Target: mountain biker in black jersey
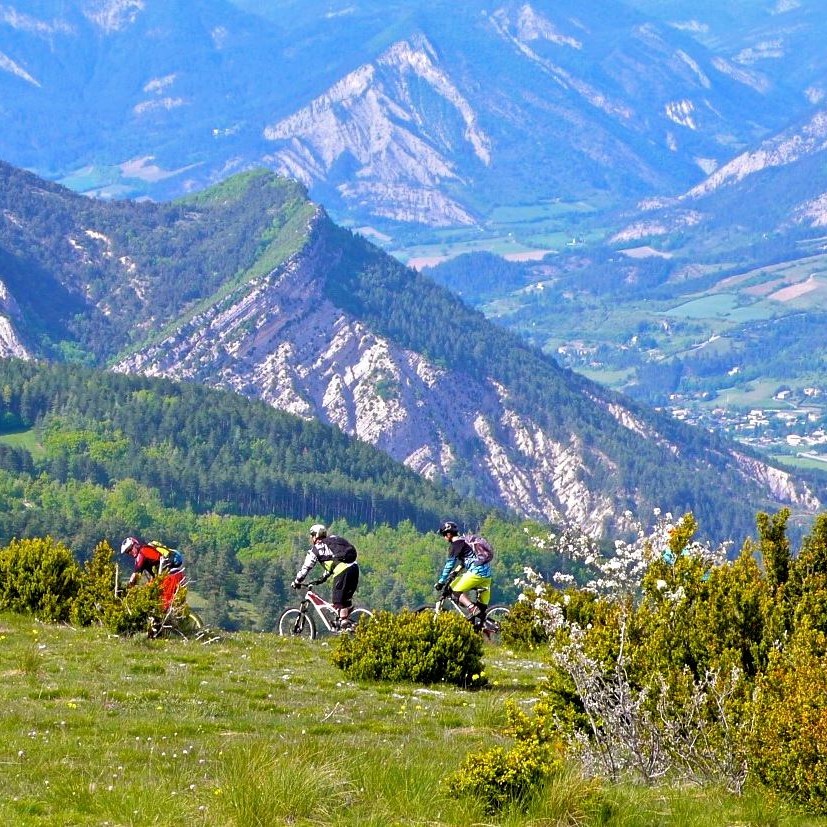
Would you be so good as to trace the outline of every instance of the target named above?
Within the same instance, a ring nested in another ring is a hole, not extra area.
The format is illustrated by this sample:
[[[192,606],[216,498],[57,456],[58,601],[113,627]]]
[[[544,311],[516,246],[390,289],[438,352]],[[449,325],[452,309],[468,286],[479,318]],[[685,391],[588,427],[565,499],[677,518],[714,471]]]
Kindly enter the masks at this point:
[[[352,599],[358,585],[359,577],[359,567],[356,561],[356,550],[350,542],[337,535],[329,535],[326,527],[321,524],[314,524],[309,531],[312,544],[306,555],[302,565],[291,584],[291,588],[297,589],[301,587],[304,579],[318,562],[326,572],[322,581],[334,576],[331,598],[331,602],[338,613],[340,628],[346,631],[352,627],[349,617],[352,606]]]

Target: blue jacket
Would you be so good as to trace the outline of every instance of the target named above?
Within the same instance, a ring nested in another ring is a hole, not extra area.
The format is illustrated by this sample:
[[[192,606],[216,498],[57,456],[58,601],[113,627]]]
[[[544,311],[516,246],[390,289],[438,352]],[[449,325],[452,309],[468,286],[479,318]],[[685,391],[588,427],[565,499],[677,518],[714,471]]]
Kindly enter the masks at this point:
[[[491,561],[483,564],[478,563],[473,548],[461,537],[457,537],[451,543],[448,557],[443,567],[439,580],[446,583],[454,570],[460,567],[473,574],[483,577],[491,577]]]

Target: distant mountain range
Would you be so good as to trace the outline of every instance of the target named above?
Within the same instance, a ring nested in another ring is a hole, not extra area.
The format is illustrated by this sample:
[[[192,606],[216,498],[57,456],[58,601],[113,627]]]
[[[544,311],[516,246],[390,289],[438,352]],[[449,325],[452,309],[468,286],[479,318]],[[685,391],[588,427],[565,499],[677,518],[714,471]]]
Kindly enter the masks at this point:
[[[500,2],[426,0],[304,0],[300,3],[269,0],[40,0],[35,4],[5,3],[0,10],[0,158],[91,195],[165,198],[200,189],[245,168],[264,166],[299,179],[341,224],[368,229],[388,247],[442,228],[467,228],[483,238],[513,232],[542,248],[579,226],[604,227],[610,212],[646,197],[674,197],[698,187],[744,153],[756,153],[763,142],[812,122],[825,94],[823,45],[827,26],[815,0],[739,2],[700,3],[635,0]]]
[[[744,449],[639,406],[571,372],[465,306],[456,296],[335,223],[297,185],[262,170],[231,178],[219,186],[168,204],[99,202],[0,163],[0,260],[3,354],[66,361],[229,388],[305,418],[317,418],[374,445],[427,478],[453,486],[460,494],[537,519],[575,523],[594,533],[628,526],[627,509],[644,518],[654,507],[695,513],[705,531],[718,538],[749,533],[756,510],[789,503],[803,517],[821,507],[823,483],[788,473]]]

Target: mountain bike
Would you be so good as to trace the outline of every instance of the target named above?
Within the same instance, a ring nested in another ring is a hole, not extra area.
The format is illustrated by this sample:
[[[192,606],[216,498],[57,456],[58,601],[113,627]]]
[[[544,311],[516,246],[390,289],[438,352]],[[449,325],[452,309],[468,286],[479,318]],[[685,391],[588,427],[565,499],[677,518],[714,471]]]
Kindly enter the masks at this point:
[[[334,634],[354,630],[357,625],[364,622],[372,616],[372,612],[363,608],[352,608],[348,618],[350,624],[344,628],[340,624],[338,610],[312,588],[322,580],[317,580],[300,586],[306,590],[298,607],[288,608],[280,615],[278,623],[279,635],[301,637],[311,640],[317,637],[317,623],[310,611],[312,607],[325,629]]]
[[[171,607],[160,617],[154,617],[150,618],[148,633],[149,638],[173,637],[177,636],[189,640],[195,640],[201,642],[211,642],[217,638],[213,631],[204,626],[203,622],[199,616],[185,605],[181,606],[176,605]]]
[[[449,584],[446,584],[438,595],[436,602],[432,604],[425,604],[413,610],[418,613],[425,612],[432,612],[436,614],[448,610],[454,610],[473,623],[473,619],[468,609],[459,602],[459,594],[452,591]],[[492,605],[487,608],[485,619],[482,625],[478,630],[486,640],[495,643],[499,642],[502,620],[510,614],[510,610],[504,605]],[[471,589],[469,596],[476,600],[484,589]]]
[[[187,604],[184,590],[190,582],[183,568],[174,570],[166,570],[162,568],[155,577],[149,574],[142,576],[141,581],[147,585],[155,579],[159,579],[160,587],[160,611],[157,616],[153,615],[149,616],[147,622],[147,635],[151,638],[178,636],[187,639],[209,642],[218,638],[204,624],[200,617]],[[119,566],[115,565],[115,596],[127,602],[129,591],[119,582]]]

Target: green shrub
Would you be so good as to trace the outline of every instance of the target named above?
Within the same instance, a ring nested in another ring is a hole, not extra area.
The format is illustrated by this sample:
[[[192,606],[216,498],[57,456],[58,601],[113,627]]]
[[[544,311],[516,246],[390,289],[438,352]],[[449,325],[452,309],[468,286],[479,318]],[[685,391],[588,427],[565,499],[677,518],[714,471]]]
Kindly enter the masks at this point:
[[[512,702],[507,702],[506,706],[509,722],[506,733],[514,737],[516,743],[509,749],[498,747],[471,753],[464,759],[460,767],[447,778],[448,791],[453,795],[473,797],[480,800],[488,813],[495,813],[511,805],[523,808],[548,778],[561,770],[563,763],[560,746],[553,734],[554,727],[551,709],[547,704],[537,703],[533,716],[527,715]]]
[[[83,567],[80,573],[79,588],[70,610],[70,620],[76,626],[86,626],[95,623],[104,623],[107,612],[112,610],[119,601],[115,593],[115,585],[116,569],[113,550],[105,539],[95,549],[92,556]]]
[[[823,633],[800,630],[786,650],[774,652],[770,658],[770,664],[758,683],[753,710],[754,728],[749,741],[749,760],[752,771],[768,787],[815,813],[827,814],[827,756],[823,750],[827,739],[827,643]]]
[[[430,612],[414,613],[406,611],[399,613],[380,611],[375,613],[368,623],[358,625],[355,635],[339,637],[331,658],[335,664],[353,678],[399,682],[427,683],[446,682],[462,686],[482,686],[485,682],[482,657],[483,641],[468,621],[454,613],[445,613],[435,616]]]
[[[20,613],[30,613],[45,621],[62,621],[68,618],[71,605],[79,587],[80,570],[69,548],[49,537],[11,541],[8,546],[0,550],[0,608]]]
[[[526,649],[530,650],[548,644],[550,637],[543,623],[544,613],[527,600],[518,600],[511,609],[509,615],[501,621],[501,639],[504,644],[519,649]]]
[[[103,619],[104,625],[112,632],[119,635],[129,635],[139,633],[148,633],[152,625],[153,618],[159,618],[162,613],[162,600],[160,590],[160,581],[156,579],[149,583],[131,588],[123,598],[105,606]]]

